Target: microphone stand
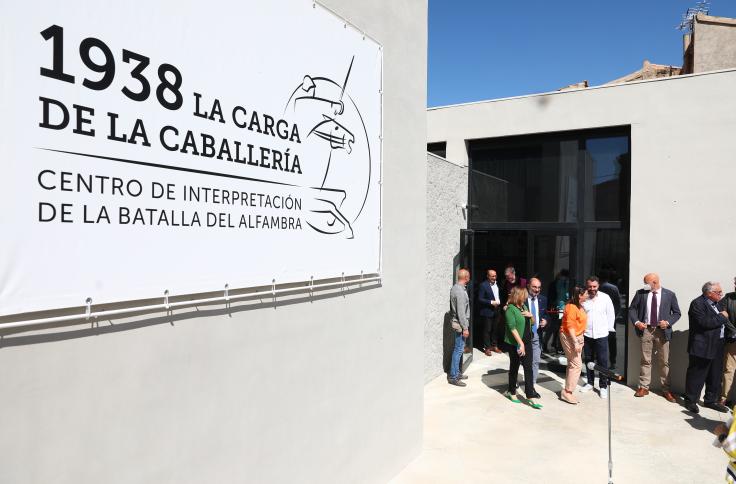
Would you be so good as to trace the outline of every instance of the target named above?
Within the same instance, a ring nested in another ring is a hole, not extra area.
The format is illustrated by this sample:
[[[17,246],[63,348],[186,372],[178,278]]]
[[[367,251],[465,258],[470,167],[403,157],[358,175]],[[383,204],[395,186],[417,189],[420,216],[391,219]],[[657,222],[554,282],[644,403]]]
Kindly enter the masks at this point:
[[[608,464],[608,469],[609,477],[608,484],[613,484],[612,473],[613,466],[612,457],[612,441],[611,437],[612,433],[611,418],[611,402],[613,391],[610,391],[607,398],[608,402],[608,453],[609,457]],[[609,385],[610,390],[612,390],[612,385]]]
[[[604,375],[608,378],[609,384],[609,390],[607,401],[608,399],[608,451],[609,453],[608,468],[609,477],[608,484],[613,484],[612,471],[613,467],[612,456],[612,440],[611,401],[613,392],[612,389],[612,383],[616,381],[622,381],[623,377],[613,372],[606,368],[603,368],[591,362],[587,365],[590,370],[598,371],[600,375]]]

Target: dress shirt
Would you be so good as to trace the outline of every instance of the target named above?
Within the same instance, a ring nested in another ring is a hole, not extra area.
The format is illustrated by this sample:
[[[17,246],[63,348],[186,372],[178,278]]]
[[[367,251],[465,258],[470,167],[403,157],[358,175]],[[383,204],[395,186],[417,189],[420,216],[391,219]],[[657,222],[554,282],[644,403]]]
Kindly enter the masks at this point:
[[[658,320],[653,323],[650,321],[652,296],[654,292],[658,293],[657,294],[657,316],[660,321],[666,319],[661,317],[660,310],[661,301],[662,297],[662,290],[661,288],[656,291],[650,291],[647,296],[646,311],[644,324],[645,322],[647,325],[651,324],[656,326],[658,324]]]
[[[538,297],[533,297],[529,296],[528,299],[528,305],[529,309],[533,316],[532,332],[536,332],[540,322],[539,315],[539,302]]]
[[[720,312],[717,306],[717,303],[715,303],[708,299],[708,303],[716,313],[720,313]],[[722,340],[725,336],[725,325],[721,325],[720,332],[720,337]]]
[[[490,283],[490,287],[494,296],[494,300],[499,301],[500,301],[499,293],[499,289],[497,284],[495,283],[491,284]]]
[[[606,294],[599,291],[594,299],[589,299],[582,304],[587,314],[587,327],[584,336],[596,339],[606,337],[608,337],[608,333],[615,331],[615,310],[610,297]]]

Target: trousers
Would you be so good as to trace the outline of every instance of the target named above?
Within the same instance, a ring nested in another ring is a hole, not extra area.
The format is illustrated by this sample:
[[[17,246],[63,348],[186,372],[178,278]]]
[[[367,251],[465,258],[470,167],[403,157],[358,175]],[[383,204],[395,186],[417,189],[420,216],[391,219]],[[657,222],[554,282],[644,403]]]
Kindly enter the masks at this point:
[[[654,356],[660,368],[660,385],[663,392],[670,392],[669,363],[669,343],[666,339],[664,331],[661,328],[649,326],[644,329],[641,339],[641,358],[639,386],[648,390],[651,382],[652,362]]]
[[[717,349],[717,353],[713,359],[704,358],[693,355],[689,355],[689,364],[686,373],[686,396],[689,401],[694,402],[698,401],[704,385],[705,387],[704,403],[712,403],[716,402],[721,392],[721,386],[724,345],[722,339]]]
[[[605,336],[601,338],[596,338],[584,337],[584,354],[586,363],[594,361],[597,364],[605,368],[609,368],[608,353],[608,337]],[[595,371],[586,368],[587,383],[592,386],[594,383]],[[606,376],[602,374],[599,374],[599,389],[607,388],[608,381]]]
[[[582,335],[573,338],[568,334],[564,333],[560,333],[560,339],[568,362],[566,371],[565,386],[565,390],[569,392],[574,392],[579,380],[582,370],[582,364],[581,351],[577,351],[575,348],[575,343],[580,344],[584,342],[584,339]]]
[[[723,399],[730,399],[729,396],[736,370],[736,342],[729,342],[725,344],[724,351],[724,368],[722,384],[722,390],[721,395]]]
[[[525,390],[526,398],[532,398],[535,393],[532,368],[532,352],[529,344],[525,343],[525,347],[526,351],[524,356],[519,356],[515,346],[507,344],[507,349],[510,359],[510,364],[508,380],[508,391],[513,394],[516,390],[519,367],[523,367]]]

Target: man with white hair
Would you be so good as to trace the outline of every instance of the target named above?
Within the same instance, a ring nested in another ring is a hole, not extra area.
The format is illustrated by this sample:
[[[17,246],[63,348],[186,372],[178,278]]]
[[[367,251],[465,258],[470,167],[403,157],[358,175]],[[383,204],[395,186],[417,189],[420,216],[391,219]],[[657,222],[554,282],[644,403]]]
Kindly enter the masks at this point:
[[[451,325],[455,333],[454,347],[451,360],[450,370],[448,376],[448,383],[457,386],[463,387],[467,384],[461,380],[468,378],[460,373],[460,362],[465,346],[465,341],[469,334],[469,323],[470,317],[469,298],[467,293],[466,286],[470,278],[470,274],[468,270],[464,269],[459,269],[457,277],[457,283],[451,288],[450,297]]]
[[[686,374],[686,385],[685,406],[690,412],[699,413],[697,403],[704,385],[705,387],[704,406],[726,414],[729,410],[717,400],[720,396],[725,336],[725,326],[728,322],[728,313],[720,308],[718,304],[722,297],[723,293],[719,282],[709,281],[702,286],[702,295],[696,298],[691,302],[688,313],[690,327],[688,341],[689,363]]]

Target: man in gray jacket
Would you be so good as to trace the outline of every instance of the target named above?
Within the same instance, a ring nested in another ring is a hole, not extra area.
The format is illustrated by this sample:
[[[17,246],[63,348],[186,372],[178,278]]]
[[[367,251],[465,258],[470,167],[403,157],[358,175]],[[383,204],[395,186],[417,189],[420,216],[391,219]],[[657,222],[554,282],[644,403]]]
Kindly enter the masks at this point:
[[[467,293],[466,286],[470,278],[470,274],[468,270],[464,269],[459,269],[457,277],[457,283],[451,288],[450,295],[451,325],[455,333],[454,349],[452,355],[450,370],[448,377],[448,383],[458,386],[466,386],[466,382],[460,381],[468,377],[460,373],[460,363],[465,345],[465,340],[469,335],[469,323],[470,315],[469,298]]]

